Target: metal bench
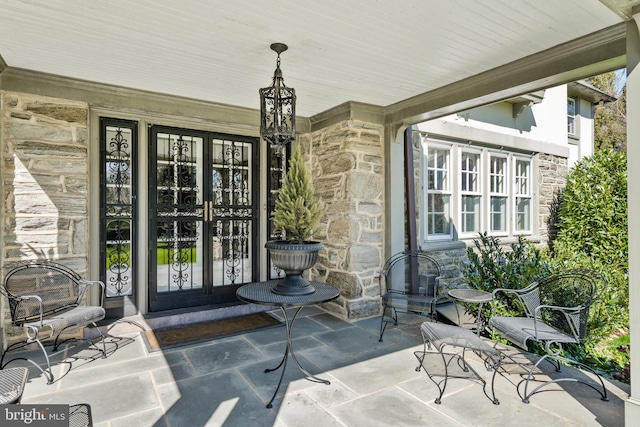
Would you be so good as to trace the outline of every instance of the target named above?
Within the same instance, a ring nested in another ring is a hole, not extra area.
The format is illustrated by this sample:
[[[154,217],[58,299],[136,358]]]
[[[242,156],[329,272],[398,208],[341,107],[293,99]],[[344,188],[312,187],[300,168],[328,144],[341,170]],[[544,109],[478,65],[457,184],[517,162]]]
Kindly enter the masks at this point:
[[[46,377],[49,384],[53,382],[53,375],[49,358],[43,342],[52,340],[53,344],[53,356],[61,344],[70,339],[60,340],[63,332],[91,325],[98,331],[102,344],[102,348],[98,347],[89,340],[86,340],[106,358],[106,346],[103,335],[95,323],[105,317],[105,311],[103,307],[105,286],[101,281],[86,281],[76,273],[64,266],[50,262],[29,262],[15,266],[8,271],[0,288],[0,292],[7,297],[13,326],[20,327],[24,329],[24,340],[13,343],[4,351],[0,360],[0,369],[4,369],[7,365],[15,360],[25,360],[38,368]],[[5,358],[10,351],[36,342],[44,354],[46,362],[45,370],[36,362],[25,357],[16,357],[5,362]],[[88,286],[100,286],[100,305],[86,305],[86,293]]]

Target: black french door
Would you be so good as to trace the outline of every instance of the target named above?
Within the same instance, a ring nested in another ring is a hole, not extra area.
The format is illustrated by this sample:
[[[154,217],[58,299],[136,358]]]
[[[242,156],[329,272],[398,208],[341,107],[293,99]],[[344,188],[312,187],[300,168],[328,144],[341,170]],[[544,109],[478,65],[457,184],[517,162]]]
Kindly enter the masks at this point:
[[[224,305],[236,303],[235,290],[243,284],[258,280],[259,172],[258,139],[254,138],[157,126],[150,126],[149,138],[149,239],[148,243],[149,285],[149,311],[157,311],[206,305]]]

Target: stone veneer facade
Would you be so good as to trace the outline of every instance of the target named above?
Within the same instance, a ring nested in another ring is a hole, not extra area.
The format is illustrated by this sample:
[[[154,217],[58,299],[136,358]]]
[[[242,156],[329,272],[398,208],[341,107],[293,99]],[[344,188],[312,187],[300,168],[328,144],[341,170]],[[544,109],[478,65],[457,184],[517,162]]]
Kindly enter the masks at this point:
[[[541,153],[538,157],[538,199],[539,231],[541,244],[549,245],[550,238],[555,237],[555,214],[557,207],[558,199],[566,185],[566,176],[568,172],[568,163],[567,158]]]
[[[326,304],[326,308],[347,319],[354,319],[378,315],[380,310],[379,290],[377,277],[383,262],[384,250],[384,167],[383,126],[354,120],[347,120],[312,133],[307,141],[302,140],[306,152],[311,154],[311,169],[316,193],[326,204],[327,212],[316,237],[324,243],[325,247],[312,271],[314,279],[327,282],[339,288],[342,297],[332,303]]]
[[[88,269],[88,159],[87,134],[88,106],[84,103],[26,94],[1,91],[0,96],[1,107],[0,132],[2,172],[1,186],[2,190],[2,239],[0,246],[2,253],[2,267],[6,267],[15,262],[38,259],[51,259],[62,263],[82,274]],[[12,341],[11,337],[21,333],[21,328],[7,327],[5,322],[5,341]],[[4,318],[9,319],[9,312],[4,310]]]
[[[88,255],[88,158],[87,135],[88,106],[84,103],[25,94],[2,92],[2,207],[2,265],[26,259],[62,259],[66,265],[81,273],[87,269]]]

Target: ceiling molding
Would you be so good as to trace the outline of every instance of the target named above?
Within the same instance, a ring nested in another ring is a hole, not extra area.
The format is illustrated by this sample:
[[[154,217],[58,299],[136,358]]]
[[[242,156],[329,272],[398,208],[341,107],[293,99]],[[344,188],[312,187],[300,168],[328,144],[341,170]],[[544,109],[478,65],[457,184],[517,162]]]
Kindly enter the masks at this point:
[[[86,102],[93,108],[105,109],[113,111],[136,111],[147,114],[154,113],[159,115],[182,116],[200,119],[244,129],[247,135],[257,135],[259,131],[259,110],[183,97],[123,87],[60,76],[29,70],[7,67],[2,75],[2,90],[35,94],[45,96],[55,97]],[[302,119],[303,131],[308,131],[308,125]]]
[[[636,0],[600,0],[600,2],[622,18],[626,20],[632,18],[635,13],[637,13],[640,6],[640,1]]]
[[[626,23],[621,23],[572,41],[554,47],[527,57],[411,98],[386,107],[386,124],[401,123],[409,125],[487,104],[496,102],[534,91],[547,88],[624,67],[626,50]]]
[[[311,131],[322,129],[334,124],[349,120],[355,120],[383,125],[385,117],[383,107],[354,101],[349,101],[311,117],[309,119],[311,126]]]

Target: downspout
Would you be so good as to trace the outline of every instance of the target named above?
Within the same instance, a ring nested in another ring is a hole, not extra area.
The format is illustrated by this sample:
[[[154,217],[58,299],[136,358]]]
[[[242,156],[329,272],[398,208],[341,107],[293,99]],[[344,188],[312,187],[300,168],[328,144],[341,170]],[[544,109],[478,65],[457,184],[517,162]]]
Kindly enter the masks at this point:
[[[405,194],[406,214],[408,241],[407,243],[408,251],[413,252],[418,252],[417,237],[416,209],[415,198],[414,167],[413,144],[413,134],[412,127],[408,126],[404,131],[405,187]],[[416,296],[419,291],[418,268],[417,258],[411,257],[410,275],[411,291]]]

